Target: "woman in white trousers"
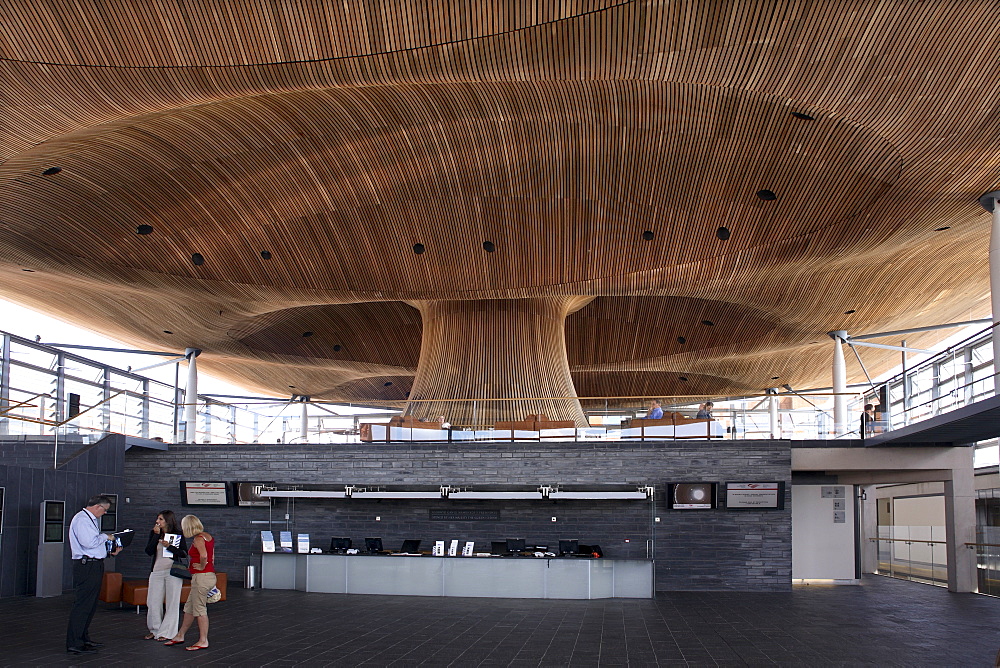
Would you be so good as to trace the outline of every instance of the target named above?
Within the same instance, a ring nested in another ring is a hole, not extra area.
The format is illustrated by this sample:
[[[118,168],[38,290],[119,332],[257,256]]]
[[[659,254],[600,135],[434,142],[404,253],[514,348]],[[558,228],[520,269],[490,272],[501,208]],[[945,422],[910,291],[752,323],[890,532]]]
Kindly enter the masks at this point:
[[[161,642],[171,639],[177,633],[179,622],[180,600],[183,579],[171,575],[171,565],[175,562],[179,562],[187,556],[186,542],[173,512],[168,509],[159,513],[146,545],[145,552],[152,557],[152,562],[147,595],[147,626],[148,632],[144,639],[154,639]]]

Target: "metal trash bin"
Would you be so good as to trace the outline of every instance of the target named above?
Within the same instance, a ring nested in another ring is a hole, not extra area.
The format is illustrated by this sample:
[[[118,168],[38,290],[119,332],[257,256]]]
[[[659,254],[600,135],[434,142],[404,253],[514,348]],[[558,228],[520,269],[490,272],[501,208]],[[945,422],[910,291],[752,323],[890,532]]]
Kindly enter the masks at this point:
[[[254,589],[258,588],[257,575],[257,567],[254,565],[248,565],[245,570],[245,588],[250,589]]]

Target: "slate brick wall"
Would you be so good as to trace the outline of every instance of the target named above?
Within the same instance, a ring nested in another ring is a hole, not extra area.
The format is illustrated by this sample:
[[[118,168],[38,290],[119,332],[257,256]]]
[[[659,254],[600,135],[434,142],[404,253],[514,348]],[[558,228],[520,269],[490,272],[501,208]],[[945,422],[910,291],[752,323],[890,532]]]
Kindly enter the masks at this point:
[[[0,464],[0,486],[5,488],[0,545],[0,597],[35,594],[35,587],[40,505],[42,500],[61,500],[66,502],[66,527],[90,496],[101,493],[121,494],[123,490],[124,437],[113,435],[88,448],[58,469],[51,468],[52,446],[43,447],[37,444],[7,444],[3,447],[9,455],[5,462],[21,461],[24,465]],[[63,589],[72,589],[72,567],[69,544],[64,542]],[[48,459],[48,468],[40,467],[45,455]],[[43,455],[37,464],[34,460],[38,455]],[[23,446],[25,450],[18,455],[18,449]]]
[[[350,536],[358,545],[367,536],[381,536],[386,548],[398,549],[403,539],[420,538],[427,550],[433,540],[475,540],[477,551],[486,551],[490,541],[523,536],[529,544],[556,546],[560,537],[600,544],[607,557],[646,558],[648,541],[654,541],[657,591],[702,590],[779,591],[791,589],[791,525],[789,488],[784,511],[672,511],[665,508],[666,482],[782,480],[790,488],[790,448],[787,443],[763,441],[751,443],[681,441],[650,443],[564,443],[372,445],[175,445],[167,452],[132,449],[125,454],[125,496],[131,500],[120,507],[121,524],[137,529],[144,538],[158,511],[169,507],[180,515],[193,511],[219,539],[217,557],[219,569],[229,571],[231,580],[240,581],[253,551],[259,549],[259,530],[268,527],[250,522],[275,519],[274,530],[284,528],[284,514],[290,515],[291,531],[311,533],[313,545],[328,548],[331,536]],[[281,484],[430,485],[648,484],[656,487],[655,508],[643,501],[423,501],[302,500],[269,508],[185,508],[180,505],[180,480],[275,481]],[[432,521],[428,516],[431,508],[500,510],[500,521]],[[149,562],[138,548],[118,558],[119,568],[129,577],[145,577]]]

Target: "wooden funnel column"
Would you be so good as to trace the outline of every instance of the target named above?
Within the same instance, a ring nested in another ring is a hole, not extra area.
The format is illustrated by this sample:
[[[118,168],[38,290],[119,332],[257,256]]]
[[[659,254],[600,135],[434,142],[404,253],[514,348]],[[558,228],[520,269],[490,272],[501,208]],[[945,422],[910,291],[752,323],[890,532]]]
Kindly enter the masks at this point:
[[[453,425],[475,425],[480,428],[498,421],[521,420],[532,414],[544,414],[551,420],[573,420],[578,427],[586,424],[569,370],[565,344],[565,320],[567,315],[588,303],[591,297],[557,297],[511,300],[437,301],[409,302],[421,310],[423,326],[421,353],[406,413],[422,418],[435,418],[443,414]],[[413,401],[429,399],[456,399],[460,401]]]

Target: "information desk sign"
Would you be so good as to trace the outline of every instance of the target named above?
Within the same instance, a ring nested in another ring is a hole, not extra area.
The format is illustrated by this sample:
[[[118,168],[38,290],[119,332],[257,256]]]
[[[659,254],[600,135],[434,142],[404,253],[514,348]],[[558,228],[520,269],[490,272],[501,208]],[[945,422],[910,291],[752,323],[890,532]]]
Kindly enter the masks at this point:
[[[728,509],[784,509],[784,482],[775,482],[726,482],[725,504]]]

